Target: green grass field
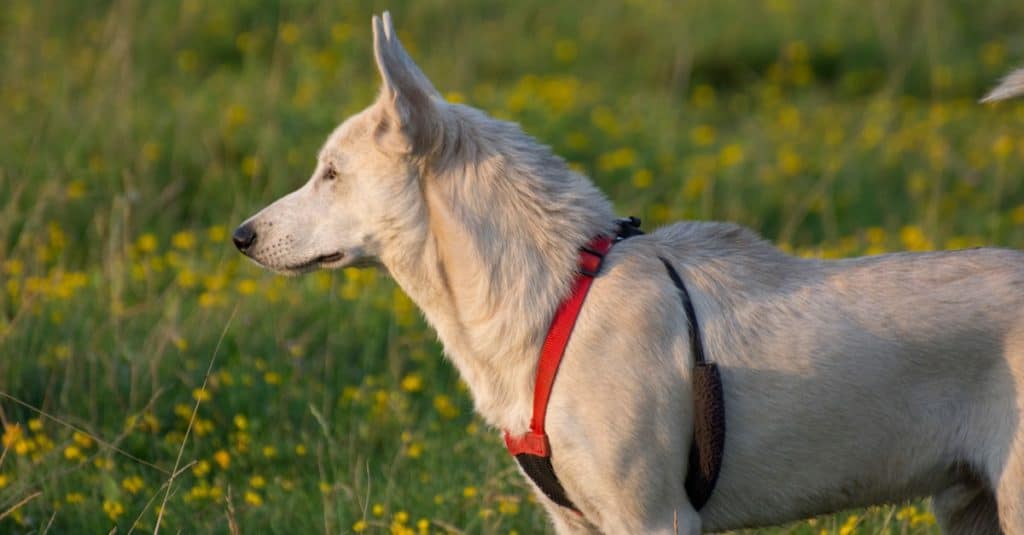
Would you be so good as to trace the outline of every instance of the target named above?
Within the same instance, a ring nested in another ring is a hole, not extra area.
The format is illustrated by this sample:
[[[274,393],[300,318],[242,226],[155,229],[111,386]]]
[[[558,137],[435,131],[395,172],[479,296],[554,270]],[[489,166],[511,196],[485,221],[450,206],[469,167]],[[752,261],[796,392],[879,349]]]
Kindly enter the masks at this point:
[[[882,252],[991,245],[1024,248],[1024,104],[982,106],[974,103],[999,76],[1024,60],[1024,4],[1018,0],[955,1],[918,0],[695,0],[682,5],[664,0],[486,3],[467,0],[268,2],[8,0],[0,12],[0,320],[0,533],[55,533],[162,532],[329,533],[541,533],[550,530],[494,432],[473,416],[470,397],[410,300],[380,273],[350,270],[286,280],[266,273],[237,255],[227,235],[246,216],[305,181],[320,144],[334,125],[371,102],[378,84],[371,56],[369,15],[390,7],[408,49],[447,97],[516,121],[589,175],[613,198],[620,213],[642,216],[648,228],[682,218],[730,220],[751,226],[792,253],[832,258]],[[771,533],[935,533],[934,520],[924,502],[840,514],[767,531]]]

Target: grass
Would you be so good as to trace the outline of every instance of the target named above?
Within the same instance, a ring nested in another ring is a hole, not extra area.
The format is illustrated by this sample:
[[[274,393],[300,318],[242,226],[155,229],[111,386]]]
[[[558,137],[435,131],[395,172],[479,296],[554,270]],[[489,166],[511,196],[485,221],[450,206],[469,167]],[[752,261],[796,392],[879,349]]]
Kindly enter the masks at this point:
[[[446,95],[514,120],[586,172],[614,199],[621,214],[642,215],[648,228],[679,218],[731,220],[751,226],[794,253],[827,257],[980,245],[1024,247],[1024,106],[1011,103],[987,108],[974,102],[997,77],[1024,59],[1024,4],[1010,0],[968,2],[772,0],[674,3],[659,1],[556,3],[533,0],[498,6],[463,0],[411,2],[181,2],[10,0],[0,12],[0,303],[0,532],[150,532],[253,532],[538,533],[548,526],[493,432],[474,418],[468,394],[410,301],[381,273],[349,270],[284,280],[243,261],[228,243],[229,230],[251,212],[305,181],[320,142],[337,122],[371,102],[378,84],[370,53],[369,15],[389,6],[409,49]],[[843,513],[766,531],[772,533],[935,533],[927,502]]]

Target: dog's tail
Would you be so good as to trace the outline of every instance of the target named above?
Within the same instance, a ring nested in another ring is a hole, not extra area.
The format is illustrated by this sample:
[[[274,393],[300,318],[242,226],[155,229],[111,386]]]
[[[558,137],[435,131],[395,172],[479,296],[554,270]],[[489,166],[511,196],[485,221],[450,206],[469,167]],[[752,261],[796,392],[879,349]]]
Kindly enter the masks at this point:
[[[1024,95],[1024,69],[1018,69],[1005,77],[1000,84],[987,94],[980,102],[991,102],[1008,99]]]

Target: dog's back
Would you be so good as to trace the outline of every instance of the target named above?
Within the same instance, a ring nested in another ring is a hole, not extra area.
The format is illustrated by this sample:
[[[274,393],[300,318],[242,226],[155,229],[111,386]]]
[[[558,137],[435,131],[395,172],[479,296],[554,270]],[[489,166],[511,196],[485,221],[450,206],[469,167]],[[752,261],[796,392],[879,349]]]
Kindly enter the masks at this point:
[[[1024,390],[1024,252],[992,248],[924,253],[903,253],[834,261],[793,258],[733,224],[682,223],[654,233],[672,251],[694,295],[710,359],[719,363],[724,376],[729,431],[722,476],[713,499],[701,513],[705,527],[713,530],[766,524],[829,511],[936,494],[969,481],[997,479],[1015,440],[1018,402]]]

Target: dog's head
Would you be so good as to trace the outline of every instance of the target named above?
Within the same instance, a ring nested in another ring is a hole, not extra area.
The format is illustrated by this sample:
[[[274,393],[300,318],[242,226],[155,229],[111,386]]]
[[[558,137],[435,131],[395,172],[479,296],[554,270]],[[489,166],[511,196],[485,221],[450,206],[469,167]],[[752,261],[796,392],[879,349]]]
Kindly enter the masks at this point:
[[[440,136],[440,125],[446,104],[401,45],[389,15],[386,11],[382,18],[373,17],[374,54],[382,80],[381,94],[374,104],[343,122],[328,138],[318,155],[315,169],[305,185],[268,206],[247,220],[234,231],[232,238],[239,250],[264,267],[286,274],[298,274],[321,268],[336,268],[356,264],[374,264],[380,256],[381,243],[405,224],[420,220],[423,202],[420,185],[421,162]]]

